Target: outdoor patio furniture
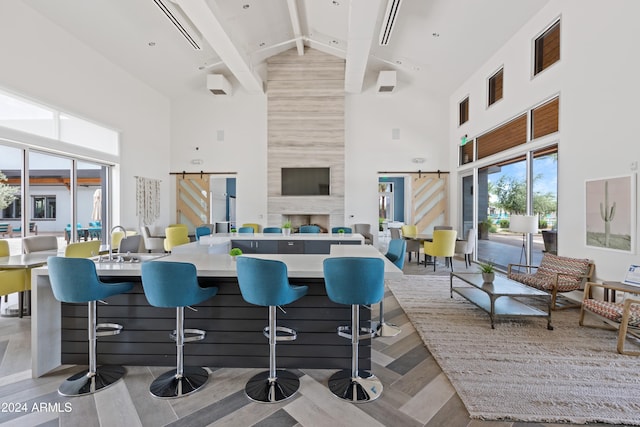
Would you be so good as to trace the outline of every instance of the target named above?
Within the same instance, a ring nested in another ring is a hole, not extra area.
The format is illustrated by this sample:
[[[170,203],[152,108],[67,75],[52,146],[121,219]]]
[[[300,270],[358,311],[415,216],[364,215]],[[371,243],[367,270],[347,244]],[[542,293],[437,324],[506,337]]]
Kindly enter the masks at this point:
[[[569,304],[558,307],[557,300],[558,293],[564,293],[582,289],[591,278],[593,274],[595,266],[589,259],[579,259],[554,255],[548,252],[543,254],[543,257],[539,266],[533,266],[518,264],[509,264],[507,272],[508,278],[538,289],[546,291],[552,294],[552,309],[577,307],[581,304]],[[528,271],[535,269],[534,273],[522,273],[520,268],[524,268]],[[514,271],[514,267],[520,267],[519,271]]]

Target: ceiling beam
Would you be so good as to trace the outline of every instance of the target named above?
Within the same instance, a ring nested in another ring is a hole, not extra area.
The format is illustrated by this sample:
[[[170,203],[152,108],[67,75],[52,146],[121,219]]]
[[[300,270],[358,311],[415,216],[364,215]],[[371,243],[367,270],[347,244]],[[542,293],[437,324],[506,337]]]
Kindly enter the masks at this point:
[[[304,55],[304,44],[302,38],[302,34],[300,22],[297,5],[297,0],[287,0],[288,8],[295,40],[296,40],[296,44],[298,55]]]
[[[372,42],[374,38],[375,29],[380,9],[381,0],[350,0],[349,5],[348,32],[346,58],[345,83],[345,91],[352,93],[360,93],[362,89],[364,78]]]
[[[231,72],[245,89],[249,92],[264,92],[263,82],[261,78],[255,73],[251,64],[247,57],[236,47],[220,21],[208,5],[205,0],[173,0],[193,23]]]

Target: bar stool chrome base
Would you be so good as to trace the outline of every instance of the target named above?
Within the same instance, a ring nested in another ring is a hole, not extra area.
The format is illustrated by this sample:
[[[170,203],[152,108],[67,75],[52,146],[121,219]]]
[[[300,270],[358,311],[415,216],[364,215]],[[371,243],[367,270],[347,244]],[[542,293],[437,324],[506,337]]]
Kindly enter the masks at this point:
[[[121,366],[101,366],[97,368],[95,373],[91,373],[87,370],[74,374],[59,386],[58,391],[60,395],[69,397],[86,395],[91,394],[108,387],[120,380],[126,374],[126,369]]]
[[[329,388],[332,393],[339,398],[354,403],[363,403],[375,400],[381,395],[383,388],[381,381],[368,371],[357,371],[357,377],[352,377],[352,370],[342,370],[333,374],[328,381]]]
[[[150,386],[149,390],[152,395],[158,398],[167,399],[178,398],[187,395],[196,391],[203,387],[207,382],[209,378],[209,373],[204,369],[200,367],[183,367],[183,376],[178,376],[176,369],[171,370],[164,373],[154,380]]]
[[[299,388],[300,382],[298,377],[290,371],[282,370],[276,370],[276,378],[270,380],[270,371],[264,371],[252,377],[247,383],[245,387],[245,393],[250,400],[257,402],[270,403],[282,401],[288,399],[294,395]]]
[[[383,323],[379,323],[375,329],[376,331],[376,336],[381,337],[392,337],[397,335],[401,333],[401,329],[395,325],[384,322]]]

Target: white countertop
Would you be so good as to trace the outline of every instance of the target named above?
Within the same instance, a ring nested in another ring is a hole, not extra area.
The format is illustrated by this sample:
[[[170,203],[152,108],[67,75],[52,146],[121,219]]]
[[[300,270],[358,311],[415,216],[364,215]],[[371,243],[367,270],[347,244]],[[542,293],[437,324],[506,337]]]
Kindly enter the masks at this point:
[[[279,260],[284,262],[287,266],[289,278],[323,278],[323,260],[328,257],[345,256],[368,257],[379,257],[385,261],[385,279],[400,277],[403,273],[372,245],[331,245],[331,254],[327,255],[301,254],[251,254],[241,255],[265,259]],[[143,262],[152,260],[163,261],[188,262],[195,265],[200,277],[237,277],[236,262],[227,254],[189,253],[173,253],[168,255],[160,254],[132,254]],[[96,268],[99,275],[104,276],[139,276],[141,262],[124,262],[120,263],[110,262],[96,262]],[[48,275],[47,266],[33,269],[34,275]]]
[[[204,245],[225,243],[228,240],[316,240],[340,240],[364,242],[364,238],[361,234],[355,233],[350,234],[328,233],[295,233],[286,236],[280,233],[238,233],[234,234],[228,233],[219,233],[200,237],[199,244]]]

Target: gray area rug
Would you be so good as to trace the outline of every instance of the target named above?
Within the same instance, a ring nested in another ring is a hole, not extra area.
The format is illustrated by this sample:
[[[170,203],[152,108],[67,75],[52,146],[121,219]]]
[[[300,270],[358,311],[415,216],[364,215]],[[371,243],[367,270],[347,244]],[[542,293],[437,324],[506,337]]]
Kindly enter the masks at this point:
[[[448,277],[406,275],[400,279],[386,282],[389,287],[464,403],[473,419],[583,423],[598,422],[617,424],[640,425],[640,357],[620,355],[615,351],[617,332],[578,326],[579,309],[552,312],[553,331],[547,330],[545,318],[500,319],[492,331],[488,314],[456,294],[450,299]]]

